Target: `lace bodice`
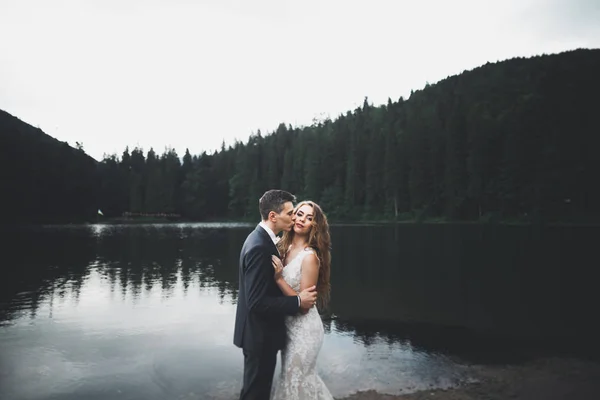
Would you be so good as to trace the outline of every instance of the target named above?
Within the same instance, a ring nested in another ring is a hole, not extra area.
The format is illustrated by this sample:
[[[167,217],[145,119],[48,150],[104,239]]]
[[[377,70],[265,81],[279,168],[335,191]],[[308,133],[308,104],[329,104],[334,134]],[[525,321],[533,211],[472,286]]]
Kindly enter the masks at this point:
[[[302,272],[302,263],[306,255],[314,253],[313,249],[309,248],[305,248],[296,255],[284,268],[282,272],[282,276],[291,288],[298,292],[300,291],[300,284]]]

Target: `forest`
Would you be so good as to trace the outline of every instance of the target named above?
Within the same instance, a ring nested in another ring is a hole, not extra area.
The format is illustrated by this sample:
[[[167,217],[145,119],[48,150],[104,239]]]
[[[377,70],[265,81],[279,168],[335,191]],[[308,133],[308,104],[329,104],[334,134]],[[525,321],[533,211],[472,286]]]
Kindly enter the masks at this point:
[[[3,223],[27,223],[84,222],[92,220],[96,214],[97,197],[100,181],[98,173],[99,163],[83,151],[79,142],[73,147],[46,134],[39,128],[30,125],[0,109],[0,170],[2,174],[2,211],[0,219]]]
[[[563,53],[489,63],[411,92],[409,98],[389,99],[386,104],[374,105],[365,97],[362,106],[331,119],[316,120],[309,126],[294,127],[282,122],[274,132],[256,132],[247,139],[209,153],[180,155],[168,147],[160,154],[153,149],[127,148],[120,154],[109,154],[97,162],[86,155],[82,148],[72,148],[5,113],[0,113],[1,169],[9,174],[8,195],[13,217],[23,220],[68,219],[97,219],[96,209],[101,209],[107,220],[125,215],[170,214],[189,221],[258,220],[258,199],[266,189],[279,188],[293,192],[299,200],[310,199],[319,203],[332,221],[479,221],[576,222],[599,221],[600,187],[598,183],[600,138],[599,108],[600,78],[600,50],[579,49]]]

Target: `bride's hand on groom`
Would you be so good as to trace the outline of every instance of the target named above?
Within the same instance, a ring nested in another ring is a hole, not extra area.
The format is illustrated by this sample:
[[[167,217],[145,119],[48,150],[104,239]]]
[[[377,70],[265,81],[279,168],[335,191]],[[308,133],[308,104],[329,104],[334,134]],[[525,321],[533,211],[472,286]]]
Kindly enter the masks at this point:
[[[277,256],[273,255],[272,258],[272,263],[275,271],[274,272],[274,277],[275,281],[277,281],[282,278],[283,264],[282,262]]]

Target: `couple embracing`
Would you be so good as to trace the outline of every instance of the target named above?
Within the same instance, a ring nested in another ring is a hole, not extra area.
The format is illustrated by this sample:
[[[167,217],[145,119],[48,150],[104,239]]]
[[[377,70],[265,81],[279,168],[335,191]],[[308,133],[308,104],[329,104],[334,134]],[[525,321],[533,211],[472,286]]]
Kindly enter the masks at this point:
[[[317,373],[316,362],[323,340],[324,328],[316,306],[324,307],[329,299],[330,285],[330,238],[327,218],[318,205],[311,201],[303,201],[294,207],[295,196],[283,190],[269,190],[259,199],[259,209],[262,220],[253,232],[249,234],[242,248],[239,263],[239,290],[234,335],[234,344],[243,349],[244,361],[243,384],[239,400],[333,400],[332,396]],[[272,391],[272,386],[277,354],[281,350],[281,372]],[[283,231],[281,240],[277,235]]]

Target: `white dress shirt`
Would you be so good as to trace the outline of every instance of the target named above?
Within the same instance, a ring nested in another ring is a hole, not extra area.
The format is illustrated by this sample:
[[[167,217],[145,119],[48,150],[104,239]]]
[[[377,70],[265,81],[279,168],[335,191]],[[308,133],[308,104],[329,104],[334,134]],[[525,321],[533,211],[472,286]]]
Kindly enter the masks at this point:
[[[268,234],[275,245],[277,244],[280,239],[280,238],[276,236],[272,230],[262,221],[259,224]]]
[[[280,238],[276,236],[272,230],[262,221],[259,224],[268,234],[271,239],[276,246],[277,244],[280,239]],[[301,304],[301,300],[299,295],[297,295],[299,308]]]

